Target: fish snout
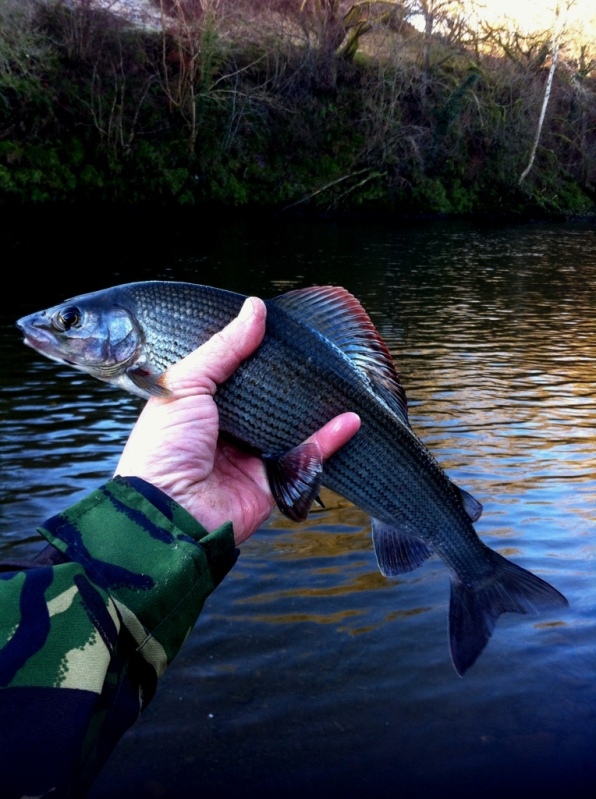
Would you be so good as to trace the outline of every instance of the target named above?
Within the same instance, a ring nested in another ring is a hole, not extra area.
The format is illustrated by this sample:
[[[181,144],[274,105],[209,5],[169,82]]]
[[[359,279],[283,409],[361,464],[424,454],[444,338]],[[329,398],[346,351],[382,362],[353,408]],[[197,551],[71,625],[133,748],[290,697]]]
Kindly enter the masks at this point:
[[[48,318],[46,312],[29,315],[21,318],[15,323],[17,328],[26,336],[31,333],[32,330],[48,330],[51,326],[51,322]]]
[[[55,337],[52,335],[51,326],[45,313],[37,314],[26,316],[21,318],[15,323],[18,330],[22,333],[24,342],[28,346],[50,357],[54,357],[50,352],[55,349]]]

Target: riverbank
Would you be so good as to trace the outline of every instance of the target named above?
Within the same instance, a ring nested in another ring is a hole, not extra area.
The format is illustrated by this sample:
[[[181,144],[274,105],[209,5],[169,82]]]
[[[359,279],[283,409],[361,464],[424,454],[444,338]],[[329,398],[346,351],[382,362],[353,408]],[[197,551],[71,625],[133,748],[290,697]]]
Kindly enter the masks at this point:
[[[348,48],[354,28],[346,25],[330,50],[329,32],[291,14],[271,13],[271,4],[241,3],[175,19],[166,29],[135,24],[102,8],[55,3],[6,4],[0,34],[0,204],[6,206],[38,204],[150,206],[228,213],[346,213],[385,214],[391,217],[439,215],[534,218],[592,214],[596,211],[596,85],[592,72],[581,67],[558,69],[534,164],[527,178],[520,180],[531,154],[548,72],[548,54],[540,56],[539,42],[518,42],[518,51],[474,50],[442,35],[426,38],[397,16],[362,20],[370,27]]]

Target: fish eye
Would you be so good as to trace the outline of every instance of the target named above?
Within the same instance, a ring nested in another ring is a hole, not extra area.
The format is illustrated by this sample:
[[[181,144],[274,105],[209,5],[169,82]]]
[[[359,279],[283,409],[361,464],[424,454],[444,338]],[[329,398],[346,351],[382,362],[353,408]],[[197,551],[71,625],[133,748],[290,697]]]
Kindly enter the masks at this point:
[[[78,308],[73,306],[69,306],[56,312],[52,318],[52,323],[55,328],[61,332],[65,332],[78,325],[81,319],[82,314]]]

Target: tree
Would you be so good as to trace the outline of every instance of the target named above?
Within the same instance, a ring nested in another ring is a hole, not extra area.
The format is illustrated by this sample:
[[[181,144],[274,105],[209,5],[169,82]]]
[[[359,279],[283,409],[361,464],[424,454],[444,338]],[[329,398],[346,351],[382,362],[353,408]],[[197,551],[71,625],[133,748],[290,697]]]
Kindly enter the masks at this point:
[[[190,151],[194,152],[199,129],[198,105],[201,94],[211,86],[222,52],[222,47],[218,35],[218,24],[220,20],[220,0],[159,0],[162,19],[162,76],[163,86],[171,106],[177,108],[188,125],[188,143]]]
[[[534,162],[540,139],[545,117],[551,94],[554,75],[557,65],[559,53],[559,40],[563,24],[561,10],[558,4],[555,10],[555,18],[552,33],[552,57],[545,88],[544,96],[538,123],[536,132],[528,164],[522,173],[519,179],[519,185],[521,185],[530,172]],[[573,1],[567,3],[567,11]]]

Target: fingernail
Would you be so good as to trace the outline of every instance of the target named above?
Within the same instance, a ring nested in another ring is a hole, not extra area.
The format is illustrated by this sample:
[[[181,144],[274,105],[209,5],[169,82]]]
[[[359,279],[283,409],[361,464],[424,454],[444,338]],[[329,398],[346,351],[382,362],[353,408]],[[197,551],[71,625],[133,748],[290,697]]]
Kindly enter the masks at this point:
[[[253,317],[254,313],[254,306],[251,298],[247,298],[244,303],[242,307],[238,316],[238,319],[242,321],[247,321]]]

